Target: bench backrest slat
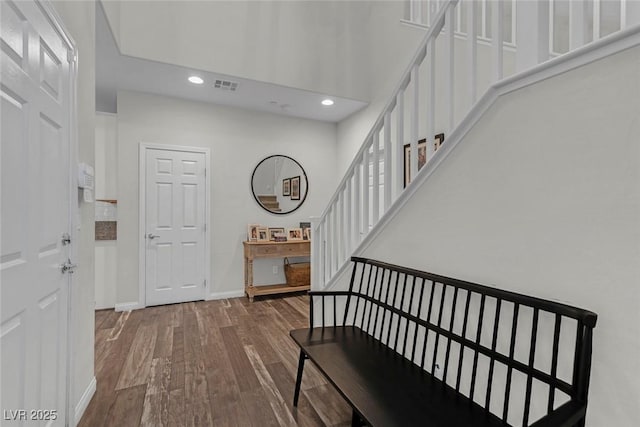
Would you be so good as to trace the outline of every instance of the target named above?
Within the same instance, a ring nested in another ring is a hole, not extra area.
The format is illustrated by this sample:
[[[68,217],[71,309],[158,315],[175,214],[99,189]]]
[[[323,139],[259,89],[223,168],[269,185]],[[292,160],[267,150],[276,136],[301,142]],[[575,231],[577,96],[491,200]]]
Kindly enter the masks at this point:
[[[510,425],[528,426],[570,399],[586,402],[591,358],[591,333],[597,318],[594,313],[571,306],[377,261],[353,257],[354,264],[342,324],[357,326],[393,350],[438,378],[445,384],[468,397]],[[337,322],[335,294],[333,304],[333,321]]]

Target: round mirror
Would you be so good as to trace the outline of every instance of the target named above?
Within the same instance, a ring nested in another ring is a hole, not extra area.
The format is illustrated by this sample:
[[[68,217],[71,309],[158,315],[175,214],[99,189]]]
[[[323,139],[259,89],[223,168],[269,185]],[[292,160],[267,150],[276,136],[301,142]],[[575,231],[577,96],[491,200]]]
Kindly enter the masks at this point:
[[[251,182],[253,196],[260,206],[273,214],[287,214],[293,212],[301,206],[307,196],[308,188],[307,176],[301,165],[290,157],[282,155],[272,155],[262,160],[253,171]]]

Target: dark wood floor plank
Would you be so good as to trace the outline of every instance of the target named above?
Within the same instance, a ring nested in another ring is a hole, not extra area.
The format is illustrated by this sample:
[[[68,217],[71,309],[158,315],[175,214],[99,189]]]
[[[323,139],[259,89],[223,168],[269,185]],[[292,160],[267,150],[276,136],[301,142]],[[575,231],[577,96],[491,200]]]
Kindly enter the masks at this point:
[[[107,339],[110,341],[117,340],[119,337],[128,319],[132,312],[127,310],[126,312],[120,312],[115,323],[111,329],[111,333]],[[140,321],[142,318],[142,312],[140,315]]]
[[[183,327],[173,327],[172,350],[172,366],[170,387],[170,391],[179,390],[184,391],[184,336]]]
[[[234,371],[228,353],[218,326],[221,314],[220,310],[214,310],[205,320],[203,335],[203,350],[209,394],[213,417],[213,424],[217,426],[241,426],[252,425],[245,407],[244,407]]]
[[[140,425],[146,388],[145,384],[137,386],[116,391],[116,397],[106,417],[105,426],[124,427],[136,427]]]
[[[97,381],[96,392],[85,412],[79,425],[83,427],[92,427],[104,425],[106,414],[116,398],[116,384],[140,322],[143,316],[143,310],[138,310],[133,312],[126,312],[127,316],[120,316],[119,319],[125,319],[119,327],[120,331],[117,338],[112,340],[101,368],[95,370]]]
[[[208,386],[205,371],[205,364],[200,341],[200,333],[201,329],[198,324],[197,315],[198,310],[195,304],[191,303],[185,310],[184,319],[184,350],[185,370],[184,377],[185,391],[184,395],[186,423],[187,426],[207,426],[212,425],[212,421],[211,406],[209,400]]]
[[[337,399],[335,396],[337,393],[331,384],[326,384],[302,391],[308,400],[313,403],[314,407],[325,425],[334,425],[350,423],[352,411],[349,405],[342,399]]]
[[[186,425],[185,423],[186,421],[184,399],[184,389],[176,389],[169,392],[169,401],[168,420],[167,425],[171,427],[182,427]]]
[[[156,327],[156,332],[157,336],[154,349],[153,356],[154,359],[159,358],[170,358],[172,354],[173,344],[173,338],[174,328],[163,323],[159,323]]]
[[[291,414],[280,392],[254,347],[251,345],[245,345],[245,351],[264,392],[275,416],[278,421],[279,425],[291,427],[297,425]]]
[[[100,329],[102,324],[109,316],[112,310],[96,310],[95,312],[94,327],[96,331]]]
[[[220,328],[222,338],[229,356],[241,392],[255,389],[260,387],[259,381],[253,371],[252,366],[248,359],[241,342],[236,331],[236,326]]]
[[[271,377],[278,388],[293,417],[299,426],[309,427],[324,426],[324,423],[311,404],[304,393],[301,393],[297,408],[293,408],[293,399],[295,384],[295,377],[289,373],[283,364],[279,362],[273,364],[265,365]],[[340,398],[336,391],[337,398]]]
[[[171,370],[171,363],[169,358],[154,358],[152,362],[143,405],[143,412],[141,420],[141,425],[146,426],[169,426],[169,389]]]
[[[141,324],[138,329],[126,359],[115,390],[127,388],[139,385],[146,384],[149,374],[156,341],[157,331],[155,325]]]
[[[282,299],[275,299],[269,302],[286,321],[291,327],[295,329],[307,327],[308,325],[308,317],[293,307]]]
[[[100,329],[111,329],[115,327],[118,320],[124,312],[118,312],[112,309],[104,310],[101,312],[105,313],[105,317],[99,326]]]
[[[283,302],[291,306],[301,314],[303,319],[308,323],[309,304],[308,299],[304,300],[298,297],[294,297],[292,298],[288,298],[283,300]]]
[[[302,383],[303,389],[298,408],[291,407],[299,350],[289,335],[289,331],[297,327],[306,327],[308,323],[308,296],[289,295],[284,297],[257,298],[252,304],[245,298],[168,305],[121,313],[110,310],[96,312],[95,366],[97,390],[79,425],[85,427],[120,425],[167,426],[268,426],[293,425],[314,427],[322,425],[349,425],[352,416],[347,404],[311,363],[307,363]]]

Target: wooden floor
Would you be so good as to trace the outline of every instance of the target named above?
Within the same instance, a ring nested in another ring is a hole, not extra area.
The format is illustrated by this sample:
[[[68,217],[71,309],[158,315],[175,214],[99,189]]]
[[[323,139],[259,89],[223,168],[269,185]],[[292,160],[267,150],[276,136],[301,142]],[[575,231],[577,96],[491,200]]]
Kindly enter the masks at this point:
[[[95,369],[97,381],[97,390],[79,425],[83,427],[110,426],[295,426],[350,425],[351,409],[309,361],[305,368],[298,410],[291,408],[298,357],[298,349],[289,336],[289,330],[308,326],[308,296],[289,296],[281,298],[258,298],[251,304],[244,298],[168,305],[121,313],[105,310],[96,312]]]

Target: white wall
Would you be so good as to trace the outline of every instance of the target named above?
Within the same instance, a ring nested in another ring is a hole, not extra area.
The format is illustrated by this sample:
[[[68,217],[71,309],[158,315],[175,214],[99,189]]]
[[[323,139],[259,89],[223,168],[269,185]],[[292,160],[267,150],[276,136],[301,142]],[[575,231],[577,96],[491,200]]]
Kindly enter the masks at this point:
[[[78,242],[76,242],[78,267],[74,276],[70,307],[72,315],[70,331],[73,347],[72,353],[73,367],[71,374],[71,405],[78,410],[84,409],[77,406],[94,377],[94,210],[94,204],[80,202]],[[78,135],[78,161],[94,165],[95,112],[95,2],[53,1],[53,5],[76,44],[78,51],[77,104]],[[71,419],[75,414],[69,414]]]
[[[373,3],[368,19],[369,37],[364,48],[368,53],[368,68],[366,72],[369,85],[369,105],[338,124],[338,160],[339,174],[343,175],[382,110],[390,98],[392,92],[401,78],[425,33],[424,30],[404,25],[399,22],[404,16],[404,1],[378,1]]]
[[[566,303],[595,311],[599,316],[594,336],[593,363],[587,426],[617,425],[638,425],[637,404],[640,399],[640,383],[635,379],[640,368],[640,311],[640,149],[637,136],[640,132],[640,47],[630,50],[526,88],[500,98],[373,242],[359,255]]]
[[[105,113],[96,113],[95,145],[95,199],[117,199],[117,115]],[[116,241],[107,241],[95,240],[95,309],[114,308],[116,303],[117,257],[117,248]]]
[[[138,163],[138,148],[140,142],[205,147],[210,148],[212,163],[210,173],[212,242],[211,240],[212,293],[219,295],[230,292],[241,293],[243,289],[243,252],[242,241],[246,239],[247,223],[258,223],[269,226],[296,227],[303,221],[323,210],[337,182],[336,173],[336,126],[332,124],[180,100],[132,92],[118,92],[118,284],[117,297],[118,303],[136,302],[138,298]],[[250,182],[253,169],[265,157],[273,154],[284,154],[296,159],[306,171],[309,181],[309,195],[301,208],[289,215],[273,215],[262,209],[252,197]],[[256,282],[265,284],[285,281],[282,274],[275,276],[271,273],[271,264],[267,260],[266,265],[255,265]]]
[[[369,7],[366,2],[336,1],[277,1],[122,1],[115,7],[107,3],[106,12],[122,54],[214,72],[363,100],[368,100],[367,79],[363,73],[367,70],[366,52],[361,48],[363,27],[355,24]]]

